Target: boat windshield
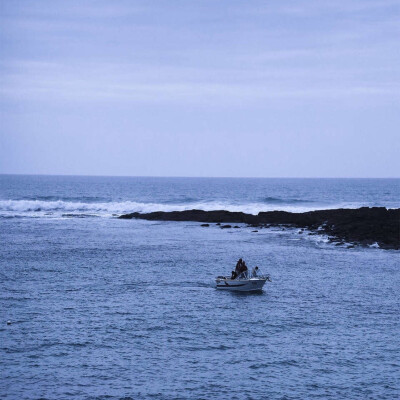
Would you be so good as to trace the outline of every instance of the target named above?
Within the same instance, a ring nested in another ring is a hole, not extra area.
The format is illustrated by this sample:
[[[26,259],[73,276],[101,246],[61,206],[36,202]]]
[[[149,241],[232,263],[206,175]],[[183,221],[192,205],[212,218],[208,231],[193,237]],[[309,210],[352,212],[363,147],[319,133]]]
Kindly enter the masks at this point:
[[[243,272],[236,277],[237,280],[241,280],[254,278],[265,279],[269,280],[269,276],[267,275],[262,274],[259,269],[256,271],[252,272],[248,270]]]
[[[257,274],[254,274],[250,271],[247,270],[238,275],[239,276],[235,279],[249,279],[255,277],[259,277],[260,275],[256,273]]]

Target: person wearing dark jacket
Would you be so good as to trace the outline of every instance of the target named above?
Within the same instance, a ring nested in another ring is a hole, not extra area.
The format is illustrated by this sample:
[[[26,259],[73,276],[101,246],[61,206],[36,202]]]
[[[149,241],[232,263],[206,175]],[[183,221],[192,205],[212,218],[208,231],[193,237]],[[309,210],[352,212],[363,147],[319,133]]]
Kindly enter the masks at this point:
[[[237,277],[242,271],[242,268],[243,262],[241,258],[240,258],[237,263],[236,266],[235,271]]]

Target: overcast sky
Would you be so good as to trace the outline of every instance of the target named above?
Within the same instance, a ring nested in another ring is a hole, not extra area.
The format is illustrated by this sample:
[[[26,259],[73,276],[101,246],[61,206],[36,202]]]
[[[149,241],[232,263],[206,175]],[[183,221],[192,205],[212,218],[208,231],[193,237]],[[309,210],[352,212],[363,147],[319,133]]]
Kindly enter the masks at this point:
[[[189,0],[42,1],[0,0],[0,173],[181,176],[326,177],[398,177],[400,170],[400,0],[313,0],[225,1]]]

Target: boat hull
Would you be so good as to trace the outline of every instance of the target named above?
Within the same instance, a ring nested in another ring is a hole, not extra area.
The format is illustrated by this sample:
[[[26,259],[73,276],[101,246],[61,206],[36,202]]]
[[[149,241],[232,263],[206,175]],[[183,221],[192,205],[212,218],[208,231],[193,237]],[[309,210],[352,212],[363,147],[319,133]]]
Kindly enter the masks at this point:
[[[248,279],[239,280],[225,279],[216,279],[216,288],[219,290],[242,291],[244,292],[257,291],[261,291],[267,279],[261,278],[252,278]]]

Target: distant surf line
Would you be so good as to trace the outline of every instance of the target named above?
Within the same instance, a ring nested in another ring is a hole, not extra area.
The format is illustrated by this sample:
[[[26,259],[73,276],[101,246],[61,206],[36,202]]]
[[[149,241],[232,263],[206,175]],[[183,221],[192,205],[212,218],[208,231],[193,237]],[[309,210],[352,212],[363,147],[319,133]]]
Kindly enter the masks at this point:
[[[358,208],[362,206],[368,206],[368,204],[353,203],[331,204],[319,204],[315,202],[305,203],[296,200],[293,204],[276,201],[276,203],[253,202],[241,203],[217,201],[200,201],[184,203],[171,203],[169,200],[164,203],[140,202],[133,201],[111,202],[90,202],[74,201],[52,200],[0,200],[0,216],[39,216],[43,217],[60,216],[64,215],[69,217],[76,216],[82,217],[86,216],[90,217],[97,216],[110,217],[125,213],[134,212],[145,213],[159,211],[180,211],[196,209],[207,211],[220,210],[225,210],[235,212],[243,212],[256,215],[260,212],[265,211],[276,211],[303,212],[326,209],[343,208]]]

